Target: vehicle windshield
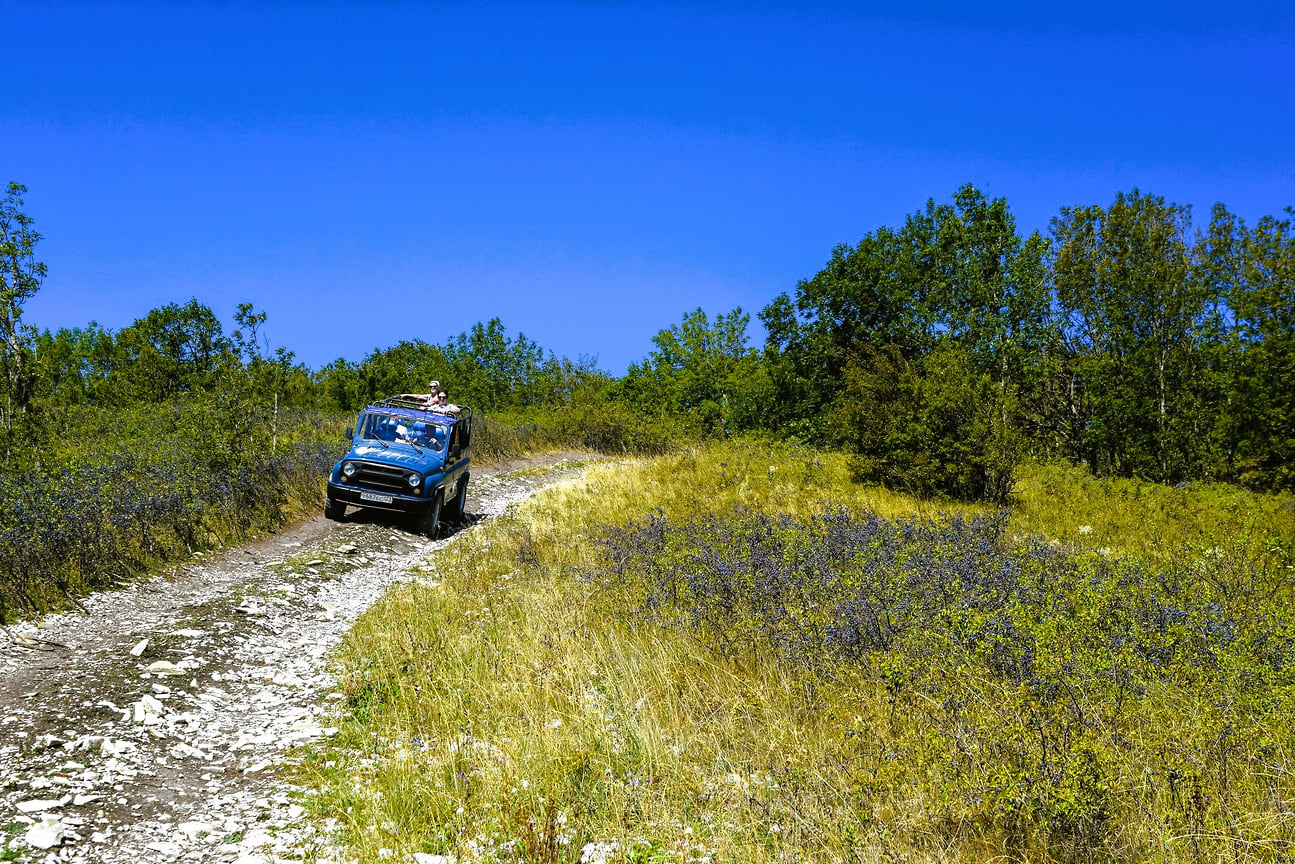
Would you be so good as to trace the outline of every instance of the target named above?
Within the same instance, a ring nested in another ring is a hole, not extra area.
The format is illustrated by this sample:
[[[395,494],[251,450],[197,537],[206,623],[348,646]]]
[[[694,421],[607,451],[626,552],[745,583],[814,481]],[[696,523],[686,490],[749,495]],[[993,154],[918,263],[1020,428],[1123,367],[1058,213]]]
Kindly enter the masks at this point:
[[[419,417],[401,412],[385,412],[369,410],[365,412],[360,426],[357,430],[357,437],[366,440],[384,442],[405,443],[439,452],[443,450],[449,437],[449,425],[425,420]]]

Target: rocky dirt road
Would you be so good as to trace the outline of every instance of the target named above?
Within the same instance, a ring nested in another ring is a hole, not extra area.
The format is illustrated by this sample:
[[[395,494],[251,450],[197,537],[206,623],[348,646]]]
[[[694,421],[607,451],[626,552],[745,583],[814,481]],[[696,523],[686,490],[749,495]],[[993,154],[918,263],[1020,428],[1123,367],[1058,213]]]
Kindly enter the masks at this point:
[[[301,756],[304,746],[330,736],[329,707],[337,697],[327,658],[352,622],[393,583],[408,578],[410,569],[472,527],[431,542],[386,521],[359,520],[337,525],[317,517],[250,545],[199,557],[154,579],[85,599],[84,610],[50,616],[39,626],[10,627],[14,638],[0,640],[0,860],[60,862],[212,862],[343,861],[325,826],[311,824],[280,769]],[[553,457],[474,473],[467,509],[473,522],[490,518],[543,486],[576,473],[578,464]]]

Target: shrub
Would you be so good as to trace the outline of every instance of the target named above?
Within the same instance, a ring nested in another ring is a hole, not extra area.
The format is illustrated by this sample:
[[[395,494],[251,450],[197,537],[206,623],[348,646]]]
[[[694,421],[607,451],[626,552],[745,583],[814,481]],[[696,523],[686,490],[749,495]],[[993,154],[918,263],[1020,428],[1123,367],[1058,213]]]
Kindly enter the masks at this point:
[[[610,616],[623,609],[652,624],[689,633],[699,647],[741,668],[797,668],[806,679],[857,687],[860,680],[878,682],[888,693],[892,712],[925,718],[917,726],[875,713],[871,722],[890,725],[888,748],[907,754],[926,801],[961,824],[987,826],[1023,858],[1032,848],[1062,861],[1123,856],[1132,848],[1110,844],[1119,822],[1156,807],[1168,824],[1193,833],[1235,833],[1236,799],[1266,800],[1265,760],[1274,735],[1287,735],[1295,677],[1295,619],[1287,612],[1290,590],[1283,572],[1220,552],[1191,560],[1147,563],[1072,552],[1038,541],[1007,542],[1007,514],[967,518],[885,520],[871,513],[837,509],[803,521],[739,510],[678,522],[659,514],[603,534],[603,564],[587,572]]]
[[[42,612],[82,593],[105,587],[152,566],[283,524],[298,512],[317,506],[321,481],[341,441],[334,421],[310,412],[284,413],[279,417],[277,447],[269,421],[245,403],[213,398],[115,411],[84,409],[59,418],[61,430],[31,470],[0,473],[0,610],[0,622],[20,612]]]
[[[623,405],[611,402],[573,405],[567,408],[490,413],[478,415],[474,422],[474,455],[488,460],[513,457],[537,450],[570,447],[611,454],[641,453],[658,455],[695,438],[697,434],[684,418],[640,415]]]
[[[955,349],[942,349],[915,363],[907,361],[894,345],[883,349],[867,349],[846,366],[844,388],[831,414],[830,424],[836,438],[854,455],[853,467],[857,477],[923,496],[946,495],[957,499],[1005,502],[1010,494],[1023,447],[1014,420],[1015,402],[1010,390],[1002,389],[986,375],[974,373],[967,355]]]

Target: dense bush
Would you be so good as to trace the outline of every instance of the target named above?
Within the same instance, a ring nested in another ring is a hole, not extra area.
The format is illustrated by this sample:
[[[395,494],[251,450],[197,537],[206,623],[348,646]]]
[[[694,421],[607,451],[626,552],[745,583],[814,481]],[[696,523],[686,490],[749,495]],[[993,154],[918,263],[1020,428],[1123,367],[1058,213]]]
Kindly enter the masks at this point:
[[[609,454],[658,454],[699,438],[699,431],[684,418],[641,415],[624,406],[609,402],[600,404],[586,404],[557,409],[497,412],[478,414],[474,424],[473,456],[487,461],[516,456],[543,449],[574,448]]]
[[[110,412],[86,409],[61,416],[61,431],[24,472],[0,472],[0,620],[59,605],[78,594],[112,584],[153,565],[279,526],[302,509],[316,506],[320,480],[340,446],[336,422],[310,412],[285,414],[274,425],[249,404],[220,398]]]
[[[1008,388],[975,371],[966,353],[952,349],[939,350],[915,362],[906,361],[896,346],[883,350],[865,350],[846,367],[843,394],[829,418],[835,439],[854,455],[853,464],[856,477],[924,496],[942,495],[963,500],[1007,501],[1023,449],[1014,398]]]
[[[1033,849],[1055,859],[1118,858],[1147,851],[1119,828],[1152,811],[1194,843],[1206,859],[1220,850],[1221,837],[1236,843],[1290,843],[1295,837],[1285,820],[1253,828],[1285,807],[1273,779],[1283,774],[1295,705],[1295,616],[1290,613],[1289,567],[1281,555],[1253,555],[1213,548],[1155,564],[1080,553],[1036,541],[1009,542],[1006,514],[971,518],[885,520],[873,514],[836,510],[802,522],[739,510],[725,515],[673,522],[661,515],[607,532],[602,542],[605,564],[588,573],[611,608],[633,608],[648,621],[694,633],[697,643],[735,663],[795,667],[809,680],[875,681],[889,693],[890,712],[855,717],[850,726],[859,746],[837,755],[872,767],[859,782],[882,802],[895,791],[876,779],[914,771],[934,812],[965,830],[989,831],[1026,856]],[[914,763],[902,768],[875,761],[877,748]],[[905,731],[891,712],[925,719]]]

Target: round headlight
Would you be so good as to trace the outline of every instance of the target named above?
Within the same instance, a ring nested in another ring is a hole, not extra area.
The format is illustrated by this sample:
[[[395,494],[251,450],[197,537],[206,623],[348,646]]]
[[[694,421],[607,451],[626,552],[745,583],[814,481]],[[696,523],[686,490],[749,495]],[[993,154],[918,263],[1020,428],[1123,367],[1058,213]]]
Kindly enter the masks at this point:
[[[345,462],[342,467],[342,472],[345,476],[350,477],[354,475],[358,467],[353,462]]]
[[[407,478],[409,486],[412,488],[418,487],[422,479],[420,475],[416,473],[411,473]]]

